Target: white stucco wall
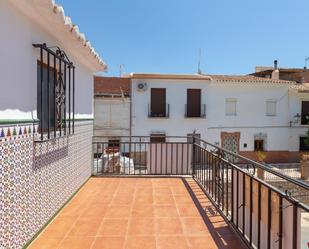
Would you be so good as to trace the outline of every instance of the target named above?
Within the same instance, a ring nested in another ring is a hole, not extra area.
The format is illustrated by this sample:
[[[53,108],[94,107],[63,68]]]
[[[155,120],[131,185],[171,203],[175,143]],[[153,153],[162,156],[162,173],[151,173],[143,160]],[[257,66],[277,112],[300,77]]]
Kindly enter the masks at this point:
[[[0,119],[29,119],[36,118],[37,82],[37,62],[39,50],[32,47],[32,43],[45,43],[49,46],[60,46],[64,51],[69,51],[70,44],[55,39],[52,34],[48,34],[44,29],[16,9],[7,1],[0,1],[0,30],[1,34],[0,47],[0,73],[1,77],[0,82]],[[83,64],[82,60],[68,53],[69,58],[74,64],[76,68],[75,82],[76,86],[75,113],[77,117],[93,118],[93,103],[92,99],[93,91],[93,72]]]
[[[94,136],[109,136],[111,137],[116,136],[130,136],[130,98],[111,98],[95,97],[94,104],[94,117],[95,115],[94,124]]]
[[[261,133],[267,135],[265,147],[267,151],[299,151],[299,136],[305,135],[305,128],[297,124],[293,124],[290,128],[290,122],[296,113],[300,113],[301,98],[307,98],[297,93],[291,93],[287,84],[251,83],[221,82],[202,80],[173,80],[151,79],[132,79],[132,116],[133,120],[132,131],[132,135],[149,135],[153,132],[165,132],[167,136],[184,136],[195,131],[201,134],[202,138],[212,143],[221,143],[221,132],[240,132],[240,151],[254,151],[254,135]],[[159,88],[166,88],[166,101],[170,106],[170,118],[148,118],[148,105],[150,102],[150,87]],[[201,89],[202,97],[201,104],[206,104],[206,118],[185,118],[184,113],[186,101],[186,88],[196,88]],[[237,99],[237,116],[226,116],[225,111],[225,102],[226,98],[233,98]],[[266,100],[277,100],[276,116],[266,116]],[[137,83],[146,82],[148,87],[145,92],[137,92]],[[246,149],[244,144],[247,144]]]
[[[167,136],[178,135],[185,135],[194,131],[205,134],[206,124],[205,119],[197,118],[184,118],[186,100],[187,88],[200,88],[202,96],[201,101],[202,104],[207,104],[206,96],[209,83],[207,81],[163,80],[132,80],[132,135],[148,135],[152,132],[165,132]],[[150,104],[150,87],[159,88],[166,88],[166,103],[170,105],[170,118],[148,118],[148,104]],[[149,88],[144,92],[137,92],[137,84],[141,82],[147,82]],[[206,116],[208,111],[208,106],[206,106]]]

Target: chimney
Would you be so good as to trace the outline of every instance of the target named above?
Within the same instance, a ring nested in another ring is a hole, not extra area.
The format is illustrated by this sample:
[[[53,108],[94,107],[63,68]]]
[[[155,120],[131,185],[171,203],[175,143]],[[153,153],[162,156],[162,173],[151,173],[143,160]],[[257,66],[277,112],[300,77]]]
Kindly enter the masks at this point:
[[[274,70],[277,70],[278,68],[278,61],[276,60],[274,60]]]
[[[276,60],[274,60],[274,69],[271,76],[272,79],[279,80],[279,74],[278,65],[278,61]]]

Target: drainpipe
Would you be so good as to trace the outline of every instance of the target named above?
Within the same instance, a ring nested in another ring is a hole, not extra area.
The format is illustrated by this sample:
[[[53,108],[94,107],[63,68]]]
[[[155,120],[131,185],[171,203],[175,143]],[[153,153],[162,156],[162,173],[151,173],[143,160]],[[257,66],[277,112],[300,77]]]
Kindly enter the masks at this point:
[[[130,114],[129,121],[129,157],[131,157],[131,152],[132,136],[132,80],[130,77],[129,87],[130,85],[130,94],[129,99],[130,107],[129,110],[130,108],[129,116]]]

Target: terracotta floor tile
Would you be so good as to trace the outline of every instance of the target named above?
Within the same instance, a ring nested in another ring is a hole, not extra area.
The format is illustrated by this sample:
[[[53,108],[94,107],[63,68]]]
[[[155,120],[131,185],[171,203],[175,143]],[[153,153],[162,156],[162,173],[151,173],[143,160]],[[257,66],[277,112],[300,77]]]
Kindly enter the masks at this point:
[[[159,218],[157,219],[156,220],[156,234],[163,235],[179,235],[183,234],[183,231],[180,219],[176,218]]]
[[[172,195],[166,195],[162,194],[164,195],[155,195],[154,198],[154,204],[157,205],[174,205],[175,203],[174,199]]]
[[[166,236],[162,237],[160,236],[156,238],[157,246],[158,249],[189,249],[189,247],[187,244],[186,238],[183,236]],[[193,247],[192,249],[194,249]]]
[[[63,238],[56,238],[42,237],[38,237],[38,238],[34,240],[28,248],[29,249],[53,249],[58,248],[59,245]]]
[[[81,213],[82,213],[86,210],[87,206],[85,205],[75,205],[71,203],[68,204],[68,206],[67,204],[63,210],[62,209],[58,216],[67,217],[77,217],[81,215]]]
[[[68,237],[60,244],[59,249],[90,249],[94,240],[94,238],[92,237]]]
[[[156,240],[154,236],[141,236],[135,237],[129,236],[131,237],[128,237],[125,245],[125,249],[156,249]]]
[[[171,191],[170,187],[166,186],[168,187],[160,187],[154,188],[154,195],[172,195],[172,191]]]
[[[118,189],[115,193],[115,195],[121,196],[124,195],[129,196],[133,196],[135,191],[135,187],[126,187]]]
[[[220,244],[217,245],[211,236],[210,235],[208,236],[191,236],[187,238],[187,240],[190,246],[190,248],[199,249],[215,249],[219,248]]]
[[[143,248],[147,249],[155,248],[174,249],[188,248],[192,249],[209,248],[221,248],[225,249],[236,248],[244,248],[240,240],[234,234],[193,179],[186,179],[203,209],[202,214],[214,230],[210,233],[182,180],[178,178],[91,178],[53,221],[32,244],[29,248],[40,249],[57,248],[60,242],[60,249],[66,248],[75,249],[81,248],[104,249]]]
[[[98,195],[96,199],[94,199],[91,203],[90,201],[90,205],[98,204],[102,204],[106,205],[110,204],[113,198],[113,196],[111,195]]]
[[[201,217],[200,214],[195,205],[183,204],[182,205],[178,205],[177,207],[179,212],[179,215],[182,217]]]
[[[92,216],[94,217],[83,217],[79,218],[75,224],[70,231],[68,235],[71,236],[95,236],[99,228],[102,218],[100,217],[96,217]]]
[[[154,215],[154,209],[153,205],[134,204],[131,214],[132,217],[153,217]]]
[[[116,195],[111,202],[112,207],[113,206],[122,205],[131,205],[133,202],[133,195],[131,194],[126,195],[128,194],[124,195]]]
[[[186,195],[174,195],[174,197],[176,205],[181,205],[192,204],[193,201],[191,197]]]
[[[154,201],[154,199],[152,195],[137,195],[139,196],[135,196],[135,198],[133,204],[134,205],[138,204],[141,205],[153,205]]]
[[[202,219],[200,218],[183,218],[182,220],[184,227],[185,233],[188,235],[202,235],[204,236],[209,234],[209,231],[206,225]]]
[[[154,213],[155,217],[179,217],[179,215],[177,209],[175,205],[162,205],[158,206],[154,206]]]
[[[78,218],[72,217],[56,217],[43,231],[40,236],[42,237],[57,238],[63,238],[67,233],[73,226],[77,219]]]
[[[126,233],[128,226],[128,219],[104,219],[101,224],[97,234],[97,236],[124,236]]]
[[[90,205],[81,215],[81,217],[95,216],[98,217],[104,217],[107,209],[107,207],[105,204],[104,206],[98,205],[99,206],[95,205]]]
[[[239,238],[235,235],[228,235],[230,236],[225,236],[221,237],[222,244],[225,245],[226,248],[237,249],[239,249],[246,248]]]
[[[136,190],[135,194],[136,196],[147,195],[153,195],[153,188],[145,187],[146,188],[140,187],[142,188],[137,187]]]
[[[105,215],[105,218],[126,218],[130,216],[131,206],[125,205],[121,205],[123,206],[109,206],[107,211]]]
[[[187,190],[184,186],[178,187],[174,187],[172,186],[171,188],[173,195],[188,195],[188,191]]]
[[[155,226],[154,219],[152,218],[135,218],[130,220],[129,225],[128,233],[130,236],[145,235],[153,235],[155,232]]]

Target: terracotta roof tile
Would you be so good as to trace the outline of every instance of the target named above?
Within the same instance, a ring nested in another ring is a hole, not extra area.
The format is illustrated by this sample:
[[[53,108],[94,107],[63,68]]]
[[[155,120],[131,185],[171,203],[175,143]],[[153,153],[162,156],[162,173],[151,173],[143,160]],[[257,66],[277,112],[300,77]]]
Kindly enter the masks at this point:
[[[270,83],[289,84],[295,84],[295,82],[294,81],[290,81],[284,80],[259,77],[254,76],[250,75],[206,75],[209,76],[214,80],[224,82],[244,82],[263,83]]]
[[[97,94],[121,94],[123,90],[123,94],[129,95],[130,93],[130,78],[120,77],[103,77],[95,76],[94,79],[94,93]]]

